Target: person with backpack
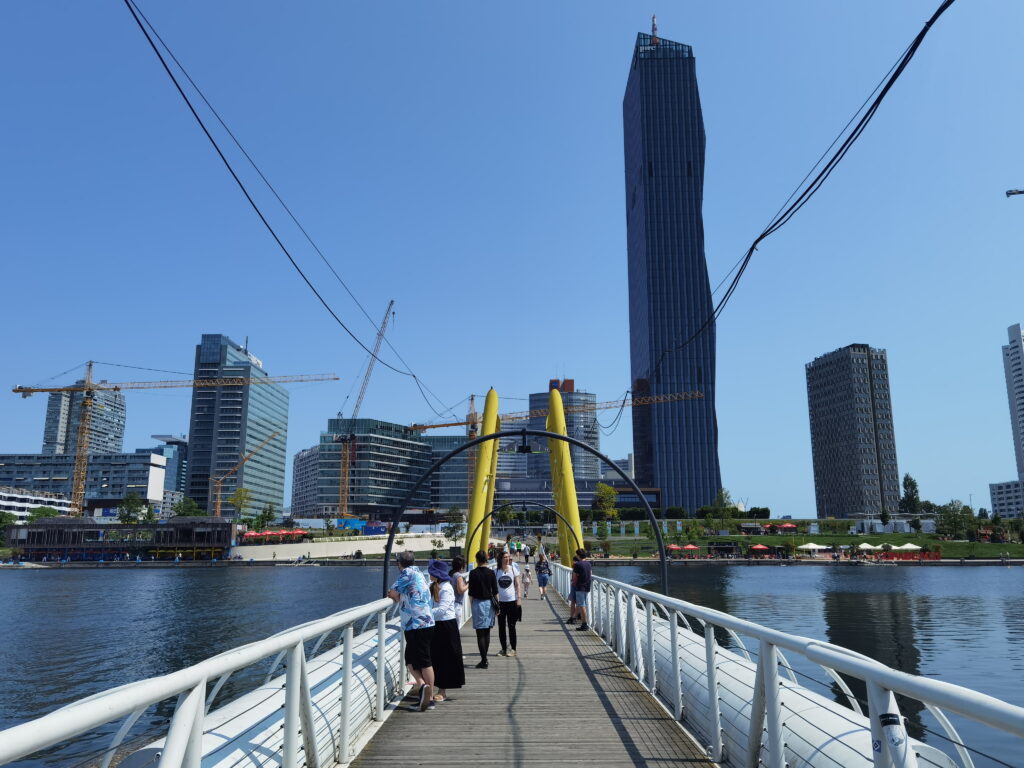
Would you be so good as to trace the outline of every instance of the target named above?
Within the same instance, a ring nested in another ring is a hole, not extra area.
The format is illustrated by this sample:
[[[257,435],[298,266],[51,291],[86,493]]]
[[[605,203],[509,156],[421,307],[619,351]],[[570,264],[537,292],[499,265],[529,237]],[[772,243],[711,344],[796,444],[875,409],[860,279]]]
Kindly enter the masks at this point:
[[[546,593],[546,589],[549,583],[551,576],[551,565],[541,552],[537,552],[537,562],[535,568],[537,576],[537,584],[540,594],[539,600],[547,600]]]

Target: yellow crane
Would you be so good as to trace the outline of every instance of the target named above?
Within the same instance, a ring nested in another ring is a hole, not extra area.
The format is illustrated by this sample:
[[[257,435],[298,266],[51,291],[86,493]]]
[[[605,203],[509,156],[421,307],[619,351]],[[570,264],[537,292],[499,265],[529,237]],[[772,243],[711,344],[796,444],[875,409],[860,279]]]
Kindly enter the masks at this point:
[[[265,384],[328,381],[335,381],[340,378],[333,374],[322,374],[256,377],[230,377],[201,379],[111,383],[104,381],[97,382],[93,380],[93,360],[86,363],[85,377],[82,384],[60,387],[35,387],[17,386],[11,390],[25,398],[37,393],[78,392],[83,394],[80,412],[72,484],[71,515],[83,515],[90,432],[91,411],[94,406],[93,400],[96,391],[116,391],[167,388],[201,388],[231,386],[256,386]]]
[[[691,391],[658,395],[628,397],[624,400],[603,401],[594,404],[564,405],[564,413],[581,413],[620,407],[636,407],[654,404],[699,399],[705,397],[702,391]],[[470,425],[470,435],[474,436],[479,419],[474,410],[470,412],[468,420],[436,424],[412,424],[409,429],[421,431],[440,428]],[[538,417],[547,417],[548,408],[500,414],[499,418],[504,429],[512,422],[523,421]]]
[[[221,497],[223,480],[232,475],[269,443],[281,433],[275,431],[258,445],[255,449],[244,456],[235,466],[214,478],[215,503],[214,516],[221,517]],[[236,510],[238,513],[242,510]]]

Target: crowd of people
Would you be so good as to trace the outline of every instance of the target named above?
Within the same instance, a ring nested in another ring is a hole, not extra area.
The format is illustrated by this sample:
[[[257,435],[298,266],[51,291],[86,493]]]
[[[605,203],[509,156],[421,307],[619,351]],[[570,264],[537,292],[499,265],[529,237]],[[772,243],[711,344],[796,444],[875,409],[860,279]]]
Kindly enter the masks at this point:
[[[522,619],[522,605],[533,582],[529,561],[534,556],[539,600],[544,600],[553,571],[543,550],[531,551],[530,546],[508,541],[504,547],[476,552],[474,569],[467,572],[467,562],[461,557],[453,558],[450,566],[440,559],[431,558],[425,574],[415,566],[415,556],[410,550],[397,555],[400,573],[387,595],[400,605],[401,626],[405,637],[405,662],[415,682],[406,698],[414,710],[427,711],[450,699],[449,691],[465,686],[464,659],[460,632],[465,596],[469,594],[472,625],[475,631],[480,659],[475,668],[488,669],[492,628],[497,624],[500,647],[499,657],[517,656],[517,625]],[[584,550],[580,548],[574,556],[570,624],[579,621],[578,630],[588,630],[587,607],[591,581],[590,563]]]

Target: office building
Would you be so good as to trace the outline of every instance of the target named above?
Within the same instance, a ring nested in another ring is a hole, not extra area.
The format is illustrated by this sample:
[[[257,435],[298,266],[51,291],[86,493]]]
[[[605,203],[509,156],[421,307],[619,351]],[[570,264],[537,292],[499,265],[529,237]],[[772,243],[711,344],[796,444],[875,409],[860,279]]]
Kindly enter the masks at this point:
[[[226,336],[217,334],[204,334],[196,348],[194,379],[230,378],[250,379],[249,385],[194,388],[193,392],[189,436],[189,455],[185,493],[212,515],[215,505],[212,479],[230,471],[242,457],[255,450],[276,432],[276,436],[235,472],[226,476],[222,484],[222,516],[257,513],[270,503],[280,511],[284,505],[284,495],[289,396],[285,388],[275,383],[255,383],[268,377],[260,360]],[[247,488],[251,494],[247,510],[236,510],[225,500],[238,488]]]
[[[855,516],[897,512],[900,492],[886,351],[863,344],[853,344],[817,358],[806,366],[806,376],[817,511],[818,518],[849,518]]]
[[[1024,517],[1024,484],[1020,481],[1009,481],[1007,482],[990,484],[991,512],[993,516],[998,515],[1003,519]]]
[[[320,447],[319,444],[300,451],[293,458],[292,489],[290,514],[292,518],[304,518],[318,516],[319,512],[317,505],[317,484],[318,480]]]
[[[99,506],[113,508],[130,493],[134,493],[150,506],[160,510],[163,503],[166,460],[163,456],[150,453],[131,453],[127,454],[103,454],[90,456],[86,474],[85,499],[87,508]],[[6,454],[0,456],[0,485],[67,497],[72,495],[74,455]]]
[[[177,437],[170,435],[151,435],[152,438],[160,441],[164,444],[148,449],[137,449],[135,453],[154,453],[163,456],[167,459],[165,477],[165,490],[178,493],[183,497],[186,485],[188,461],[188,439],[184,436]]]
[[[467,510],[471,478],[469,472],[470,465],[468,451],[463,451],[455,456],[433,473],[430,479],[430,505],[441,514],[453,508],[461,510]],[[431,462],[436,462],[448,453],[467,442],[468,437],[460,435],[423,435],[422,440],[432,449]],[[498,472],[501,477],[500,466]]]
[[[376,519],[394,512],[419,478],[431,465],[432,448],[424,440],[422,434],[404,425],[364,418],[353,419],[329,418],[326,432],[322,433],[319,448],[317,491],[317,507],[327,516],[337,511],[340,496],[341,460],[342,445],[349,440],[351,454],[348,507],[350,513]],[[411,498],[409,508],[429,508],[431,503],[431,488],[428,481]]]
[[[71,504],[70,497],[64,494],[60,494],[5,486],[0,486],[0,512],[6,512],[14,515],[18,523],[27,521],[29,512],[33,509],[40,507],[49,507],[55,509],[62,515],[70,514]]]
[[[548,409],[550,389],[560,390],[566,423],[567,435],[590,446],[596,450],[600,450],[600,436],[595,408],[596,394],[576,390],[574,379],[551,379],[547,391],[529,395],[529,407],[531,411]],[[570,444],[570,452],[575,480],[595,480],[600,478],[600,459],[582,448]],[[533,451],[527,455],[527,477],[534,479],[546,479],[551,477],[550,458],[545,440],[532,439]],[[528,423],[530,430],[546,430],[546,416],[532,416]],[[499,477],[503,476],[499,470]]]
[[[641,33],[634,48],[623,104],[631,375],[633,393],[640,395],[659,395],[700,390],[704,398],[640,406],[633,409],[633,442],[638,483],[661,489],[664,506],[685,508],[689,514],[713,501],[721,487],[715,402],[716,331],[704,249],[702,213],[705,137],[692,47]]]
[[[1024,483],[1024,334],[1019,323],[1008,328],[1009,343],[1002,347],[1004,369],[1018,477]]]
[[[42,453],[46,455],[75,455],[84,392],[54,392],[49,394],[44,429]],[[118,454],[122,452],[126,416],[125,397],[120,391],[95,390],[89,423],[89,454]],[[74,386],[84,386],[84,380],[78,380]]]
[[[613,460],[613,463],[627,475],[631,478],[635,477],[634,455],[631,452],[626,458],[622,459]],[[601,463],[601,477],[606,480],[621,481],[621,476],[612,467],[602,460]]]

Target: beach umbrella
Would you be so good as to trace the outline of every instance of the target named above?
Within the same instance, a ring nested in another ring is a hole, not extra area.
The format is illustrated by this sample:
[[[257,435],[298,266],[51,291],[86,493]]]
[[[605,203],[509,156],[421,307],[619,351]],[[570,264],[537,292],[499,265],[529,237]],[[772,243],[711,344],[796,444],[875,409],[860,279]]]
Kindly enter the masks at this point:
[[[666,549],[671,550],[679,550],[683,548],[678,545],[674,544],[669,544],[666,548]]]
[[[251,531],[250,531],[243,534],[243,538],[248,537],[255,537],[260,535],[259,533]]]
[[[872,551],[876,550],[880,548],[872,545],[866,542],[859,544],[857,549],[864,551]]]
[[[812,550],[827,549],[827,547],[819,545],[813,542],[798,546],[797,549],[802,550]]]
[[[785,523],[779,526],[781,528],[794,528],[798,527],[794,524],[790,523]]]
[[[921,547],[909,542],[895,548],[895,549],[907,551],[916,551],[921,549]]]
[[[688,544],[683,547],[683,549],[688,550],[695,550],[699,549],[699,547],[695,545],[691,544]]]
[[[756,544],[751,547],[751,549],[756,550],[765,550],[769,549],[768,547],[762,544]]]

